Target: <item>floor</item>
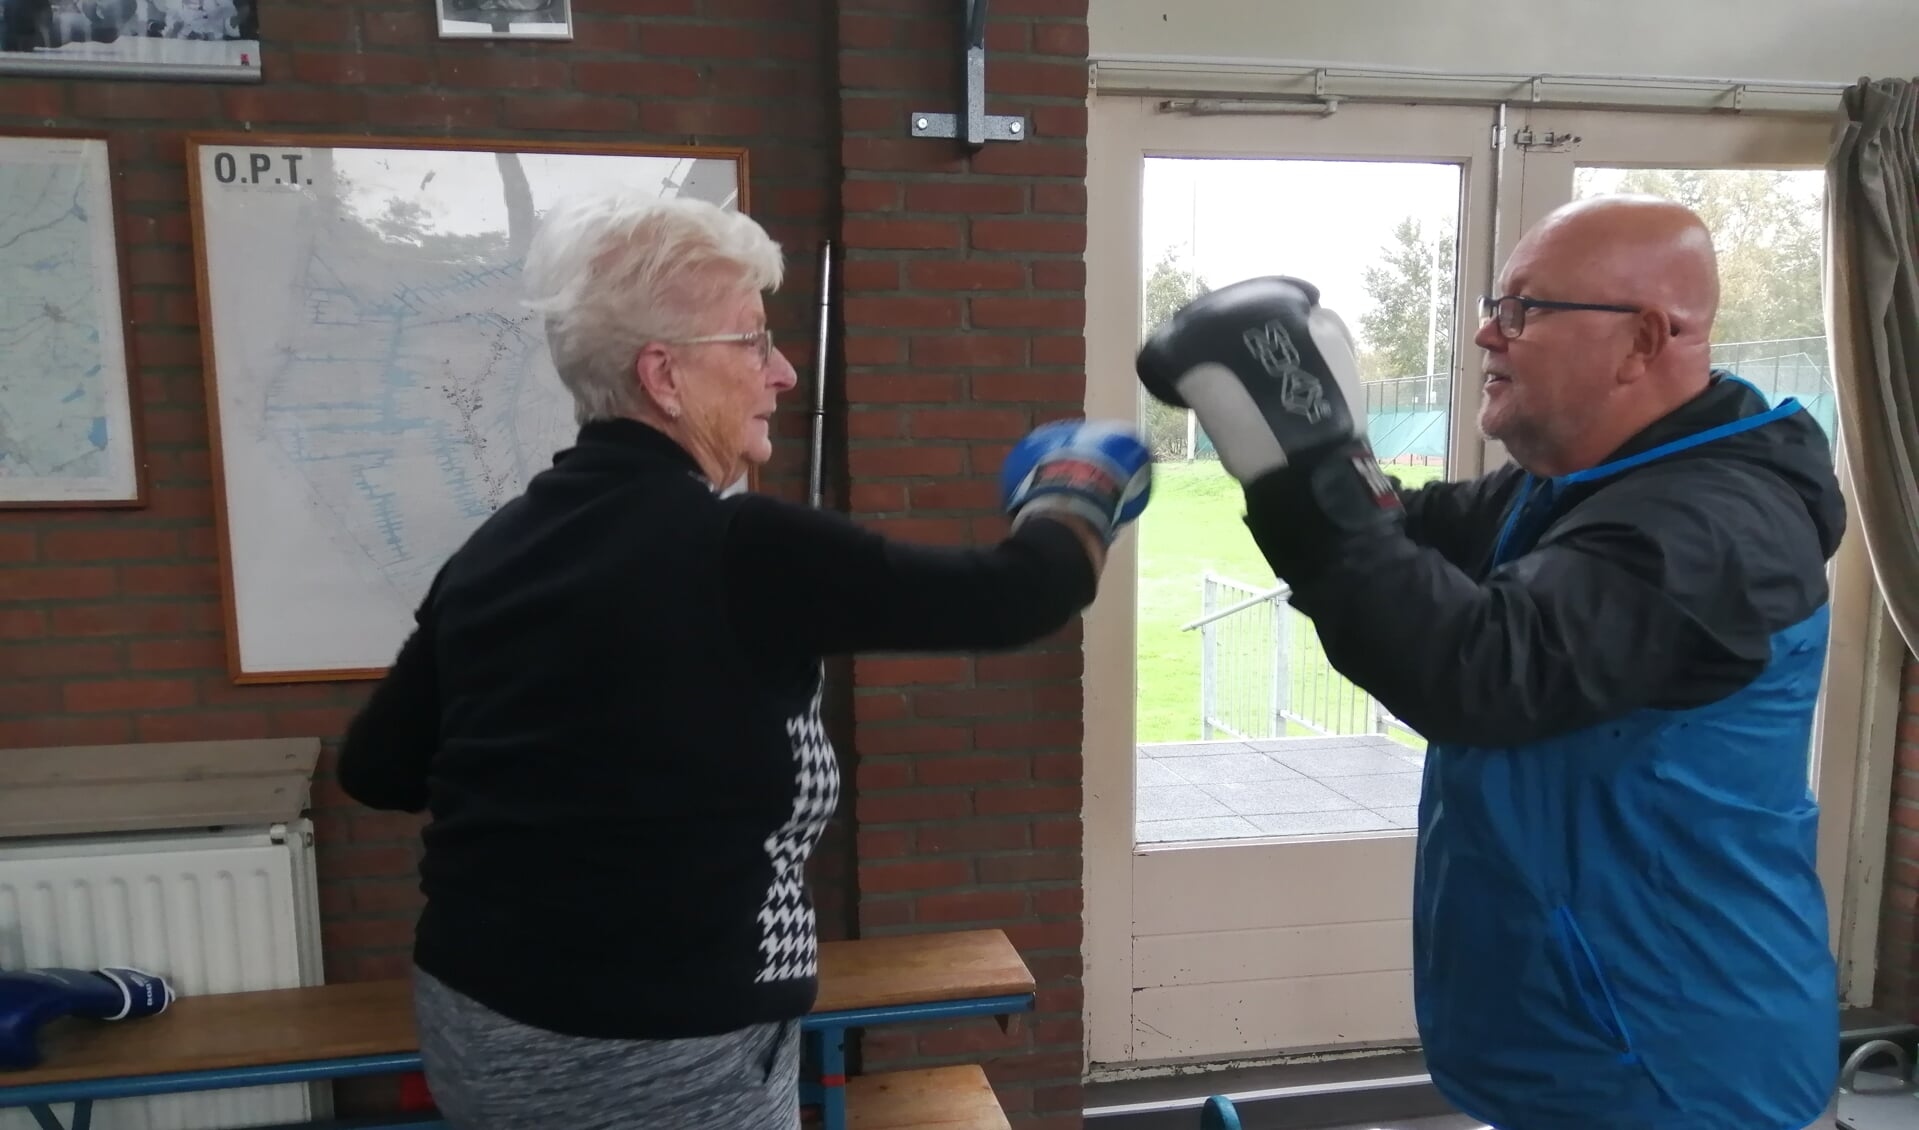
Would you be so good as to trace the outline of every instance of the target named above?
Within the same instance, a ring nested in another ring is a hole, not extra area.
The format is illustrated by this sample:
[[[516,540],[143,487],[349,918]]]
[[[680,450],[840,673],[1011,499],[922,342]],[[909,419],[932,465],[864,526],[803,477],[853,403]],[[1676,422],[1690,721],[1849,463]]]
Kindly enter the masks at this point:
[[[1228,740],[1140,746],[1137,763],[1137,840],[1143,843],[1393,830],[1415,828],[1424,753],[1381,734],[1331,737]]]

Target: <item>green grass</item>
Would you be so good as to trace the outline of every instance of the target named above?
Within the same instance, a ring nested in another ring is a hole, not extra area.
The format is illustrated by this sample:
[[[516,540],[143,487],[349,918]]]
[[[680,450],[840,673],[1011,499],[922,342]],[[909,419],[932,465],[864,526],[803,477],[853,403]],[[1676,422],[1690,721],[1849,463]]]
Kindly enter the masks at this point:
[[[1200,736],[1201,632],[1180,630],[1182,625],[1202,617],[1202,576],[1208,571],[1263,591],[1276,586],[1275,576],[1260,554],[1243,522],[1243,496],[1238,486],[1216,461],[1156,464],[1152,502],[1136,527],[1139,540],[1136,734],[1140,743],[1199,740]],[[1316,638],[1302,616],[1293,615],[1291,688],[1295,703],[1325,705],[1337,692],[1353,698],[1344,680],[1334,676],[1334,687],[1314,677],[1325,664]],[[1394,466],[1388,470],[1408,486],[1422,484],[1441,473],[1438,467]],[[1257,614],[1249,611],[1237,618],[1241,623]]]

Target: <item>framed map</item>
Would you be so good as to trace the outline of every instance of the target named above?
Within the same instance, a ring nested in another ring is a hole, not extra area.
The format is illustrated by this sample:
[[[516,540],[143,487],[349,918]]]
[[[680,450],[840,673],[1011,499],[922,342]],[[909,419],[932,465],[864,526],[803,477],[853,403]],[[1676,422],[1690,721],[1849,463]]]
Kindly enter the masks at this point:
[[[745,210],[746,155],[742,150],[241,134],[190,135],[187,164],[200,297],[231,677],[241,683],[374,678],[390,663],[434,574],[471,531],[576,437],[572,405],[552,368],[538,320],[524,308],[518,283],[524,253],[542,215],[566,193],[613,182]]]
[[[108,144],[103,135],[48,133],[0,137],[0,507],[140,506],[145,502],[140,443],[131,398],[125,313],[127,306]]]

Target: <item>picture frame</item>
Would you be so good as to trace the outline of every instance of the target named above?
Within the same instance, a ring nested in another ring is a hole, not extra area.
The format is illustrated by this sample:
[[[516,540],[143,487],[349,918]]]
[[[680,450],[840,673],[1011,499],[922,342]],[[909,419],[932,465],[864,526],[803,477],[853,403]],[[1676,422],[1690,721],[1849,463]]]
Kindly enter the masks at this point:
[[[574,37],[571,0],[435,0],[439,35],[443,39],[489,39],[571,41]]]
[[[578,434],[571,400],[554,372],[537,316],[525,308],[518,270],[540,216],[558,197],[595,183],[620,183],[745,211],[749,179],[745,149],[614,143],[227,132],[188,135],[185,145],[229,677],[237,684],[364,680],[379,678],[414,625],[414,613],[446,557]]]
[[[142,418],[136,392],[132,307],[124,239],[124,206],[115,171],[115,145],[106,131],[12,128],[0,133],[0,509],[143,508],[149,501]]]
[[[257,82],[262,80],[258,0],[7,0],[0,8],[0,74],[208,81]]]

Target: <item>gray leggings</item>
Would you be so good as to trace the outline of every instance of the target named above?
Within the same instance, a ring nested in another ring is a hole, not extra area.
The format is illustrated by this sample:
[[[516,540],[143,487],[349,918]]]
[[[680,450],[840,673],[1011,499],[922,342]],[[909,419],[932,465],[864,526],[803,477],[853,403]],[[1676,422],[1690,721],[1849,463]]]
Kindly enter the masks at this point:
[[[628,1127],[670,1130],[796,1130],[800,1125],[797,1087],[800,1044],[798,1021],[758,1025],[717,1036],[662,1040],[589,1039],[558,1034],[511,1021],[416,969],[414,999],[427,1083],[445,1120],[461,1130],[617,1130]]]

